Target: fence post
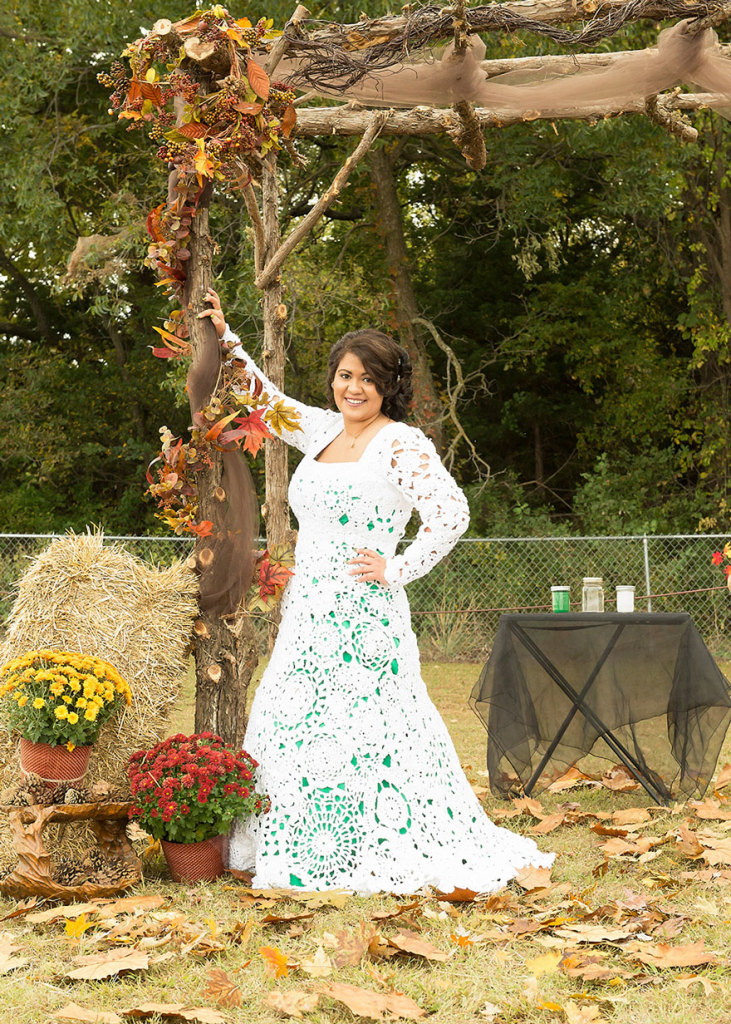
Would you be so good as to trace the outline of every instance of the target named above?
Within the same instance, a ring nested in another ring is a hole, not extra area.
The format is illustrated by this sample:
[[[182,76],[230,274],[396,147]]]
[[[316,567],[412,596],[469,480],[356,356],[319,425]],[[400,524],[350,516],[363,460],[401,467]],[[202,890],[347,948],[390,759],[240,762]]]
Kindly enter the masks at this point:
[[[645,583],[647,599],[647,611],[652,613],[651,587],[650,574],[648,538],[646,534],[643,535],[643,546],[645,577]]]

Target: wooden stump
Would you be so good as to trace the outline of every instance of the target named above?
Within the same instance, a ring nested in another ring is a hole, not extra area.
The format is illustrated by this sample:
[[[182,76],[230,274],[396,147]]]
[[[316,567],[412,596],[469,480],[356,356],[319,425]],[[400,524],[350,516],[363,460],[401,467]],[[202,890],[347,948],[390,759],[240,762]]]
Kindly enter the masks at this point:
[[[130,802],[19,807],[2,805],[0,811],[9,815],[14,848],[18,855],[18,865],[0,880],[0,893],[18,899],[36,896],[71,902],[116,896],[140,881],[142,876],[141,862],[126,834]],[[43,843],[43,831],[50,822],[71,824],[88,821],[95,832],[101,853],[105,859],[121,862],[128,871],[128,875],[117,883],[101,884],[90,881],[70,886],[61,885],[52,877],[52,857]]]

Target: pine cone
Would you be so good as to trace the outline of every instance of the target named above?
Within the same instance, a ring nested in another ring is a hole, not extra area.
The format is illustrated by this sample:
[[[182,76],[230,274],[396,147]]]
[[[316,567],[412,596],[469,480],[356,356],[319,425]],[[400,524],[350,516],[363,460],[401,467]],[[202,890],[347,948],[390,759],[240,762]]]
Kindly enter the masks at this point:
[[[54,789],[50,790],[50,804],[61,804],[65,802],[65,796],[68,789],[68,783],[63,782],[56,785]]]
[[[80,788],[69,787],[66,791],[64,798],[64,803],[69,804],[81,804],[91,802],[90,794],[88,790]]]
[[[18,788],[13,799],[10,802],[12,806],[30,806],[31,801],[26,791],[22,788]]]
[[[78,860],[71,856],[67,855],[60,857],[54,866],[53,873],[53,877],[56,882],[61,885],[70,886],[76,885],[85,880],[87,874],[82,867]]]
[[[83,858],[82,863],[84,867],[89,869],[90,873],[95,873],[105,868],[108,863],[99,847],[91,847],[86,853]]]
[[[134,868],[120,858],[115,858],[106,862],[103,868],[99,869],[96,876],[96,880],[99,884],[110,885],[121,885],[137,880],[137,874]]]
[[[5,805],[12,805],[19,791],[20,786],[14,785],[3,789],[0,793],[0,804]]]
[[[28,788],[32,786],[45,785],[45,780],[38,774],[34,772],[22,772],[22,784],[24,788]]]
[[[27,783],[23,786],[23,790],[27,794],[30,805],[44,804],[49,793],[49,789],[43,781],[36,783],[31,784]]]

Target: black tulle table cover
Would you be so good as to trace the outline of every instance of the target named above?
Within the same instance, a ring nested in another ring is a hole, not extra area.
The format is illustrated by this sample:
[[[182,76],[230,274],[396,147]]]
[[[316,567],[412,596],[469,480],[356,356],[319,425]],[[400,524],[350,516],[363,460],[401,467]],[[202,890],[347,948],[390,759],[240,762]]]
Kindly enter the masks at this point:
[[[624,762],[657,800],[678,792],[687,797],[703,795],[711,779],[731,717],[730,687],[687,614],[647,613],[583,613],[579,614],[508,614],[501,616],[493,650],[471,694],[470,703],[487,729],[487,765],[492,792],[504,796],[518,781],[529,791],[544,788],[561,772],[588,754]]]

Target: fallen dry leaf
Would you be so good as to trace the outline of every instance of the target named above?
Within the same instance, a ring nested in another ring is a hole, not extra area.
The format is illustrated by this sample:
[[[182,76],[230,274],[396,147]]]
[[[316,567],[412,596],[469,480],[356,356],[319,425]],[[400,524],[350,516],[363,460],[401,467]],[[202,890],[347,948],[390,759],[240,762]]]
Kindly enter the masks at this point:
[[[275,978],[286,977],[289,972],[289,965],[287,956],[281,952],[278,948],[270,946],[264,946],[259,949],[260,954],[264,960],[266,968]]]
[[[528,831],[533,834],[540,835],[546,835],[553,831],[564,823],[566,816],[562,811],[545,817],[535,825],[531,827]]]
[[[715,790],[718,791],[728,785],[731,781],[731,764],[727,764],[723,766],[716,779],[714,785]]]
[[[148,896],[136,896],[124,897],[111,901],[94,901],[97,909],[91,912],[102,918],[116,917],[121,914],[133,913],[137,915],[155,910],[169,902],[167,897],[156,895]]]
[[[28,962],[27,958],[15,956],[16,948],[16,942],[10,933],[3,933],[0,937],[0,975],[4,975],[15,969],[26,966]]]
[[[524,796],[525,797],[515,798],[512,802],[515,808],[521,813],[527,814],[538,819],[543,819],[546,815],[540,801]]]
[[[624,765],[616,765],[607,772],[603,774],[600,781],[602,786],[616,792],[620,792],[636,790],[640,788],[640,784],[628,770]]]
[[[566,1015],[568,1024],[599,1024],[607,1018],[601,1018],[599,1008],[593,1003],[581,1005],[569,1002],[563,1008]]]
[[[52,1015],[52,1020],[61,1022],[61,1024],[123,1024],[123,1019],[116,1013],[112,1011],[89,1010],[74,1003],[70,1003]]]
[[[411,1020],[418,1020],[426,1015],[426,1011],[408,997],[400,993],[395,992],[381,993],[342,983],[333,982],[328,985],[319,987],[319,992],[337,1001],[345,1004],[354,1014],[378,1020],[384,1019],[384,1015]]]
[[[35,907],[39,905],[40,900],[36,897],[32,897],[29,899],[18,902],[13,910],[9,912],[0,918],[0,921],[3,921],[23,916],[29,913]]]
[[[290,890],[285,890],[288,899],[303,903],[310,909],[319,909],[323,907],[333,907],[337,909],[342,909],[353,895],[351,891],[345,890],[333,890],[317,892],[302,892]]]
[[[392,919],[409,913],[416,910],[421,907],[422,901],[418,899],[410,903],[397,905],[396,909],[392,911],[381,911],[375,912],[371,915],[371,919],[377,921],[383,921]]]
[[[417,932],[401,929],[393,936],[388,937],[388,943],[400,951],[411,955],[438,962],[445,962],[450,959],[450,954],[439,949],[431,943],[421,937]]]
[[[321,978],[329,977],[332,973],[333,969],[333,964],[329,957],[325,952],[322,945],[319,945],[312,959],[302,959],[300,962],[300,969],[310,976]]]
[[[714,990],[714,986],[718,986],[719,983],[705,976],[693,974],[688,975],[682,975],[677,978],[676,983],[679,987],[685,990],[689,989],[692,985],[700,984],[704,990],[705,996],[711,996]]]
[[[651,821],[652,817],[648,809],[635,807],[616,811],[612,813],[611,819],[615,825],[627,825],[647,823]]]
[[[563,956],[558,969],[569,977],[580,978],[584,981],[607,981],[620,976],[620,972],[610,969],[603,964],[601,955],[585,955],[577,953],[573,953]]]
[[[578,943],[601,943],[608,942],[612,943],[624,940],[636,934],[640,927],[639,923],[622,926],[611,926],[577,923],[555,929],[555,934],[560,937]]]
[[[709,865],[716,866],[721,864],[726,865],[731,865],[731,838],[720,838],[708,835],[704,834],[698,834],[697,837],[704,847],[703,858]]]
[[[703,820],[731,820],[731,809],[727,804],[724,808],[719,801],[709,798],[702,801],[692,800],[688,802],[688,807],[692,808],[697,818]]]
[[[582,772],[577,767],[572,767],[548,785],[547,790],[554,793],[560,792],[581,786],[596,786],[600,785],[597,779]]]
[[[221,968],[215,968],[208,971],[208,984],[205,990],[205,994],[214,1000],[219,1006],[228,1007],[241,1006],[243,1002],[243,993],[236,983]]]
[[[96,908],[96,903],[91,902],[68,905],[60,905],[46,910],[33,913],[27,915],[26,920],[30,923],[44,923],[66,919],[73,919],[87,913],[93,912]]]
[[[227,1024],[227,1018],[216,1010],[208,1007],[190,1007],[183,1004],[167,1004],[150,1002],[122,1012],[125,1018],[140,1019],[149,1019],[154,1017],[171,1024],[178,1022],[182,1024],[222,1024]]]
[[[65,933],[68,937],[73,938],[80,939],[86,931],[94,927],[95,922],[87,921],[86,915],[84,913],[74,920],[67,920],[65,926]]]
[[[298,913],[277,915],[270,913],[259,919],[258,923],[262,926],[271,925],[288,924],[296,921],[313,918],[316,915],[314,910]]]
[[[255,919],[251,918],[247,922],[236,921],[228,934],[236,944],[243,946],[247,945],[250,939],[256,924]]]
[[[552,868],[548,867],[542,868],[529,865],[518,872],[515,876],[515,881],[524,889],[529,892],[536,889],[549,887],[550,883]]]
[[[557,973],[559,964],[562,959],[562,953],[558,952],[549,952],[534,959],[526,961],[525,966],[528,971],[536,978],[540,977],[545,974]]]
[[[452,903],[459,903],[474,902],[480,893],[473,890],[456,888],[447,894],[439,890],[434,891],[439,900]]]
[[[697,942],[680,946],[671,946],[665,943],[653,945],[643,943],[632,946],[630,953],[632,958],[648,965],[661,968],[697,966],[703,964],[709,964],[717,962],[717,957],[714,953],[705,951],[704,939]]]
[[[127,950],[114,950],[110,952],[75,957],[74,962],[80,965],[71,971],[66,973],[64,977],[74,980],[98,980],[131,971],[147,970],[149,966],[149,954],[134,948]]]
[[[264,998],[264,1003],[273,1009],[287,1016],[302,1019],[303,1014],[316,1009],[320,997],[318,993],[313,993],[298,989],[290,989],[282,992],[274,990]]]
[[[482,1008],[478,1011],[480,1017],[484,1017],[488,1024],[492,1024],[501,1011],[501,1007],[490,1002],[486,1002]]]
[[[341,931],[334,936],[335,942],[333,958],[334,965],[339,969],[345,966],[354,966],[358,964],[366,953],[375,931],[368,922],[361,921],[358,932]]]

